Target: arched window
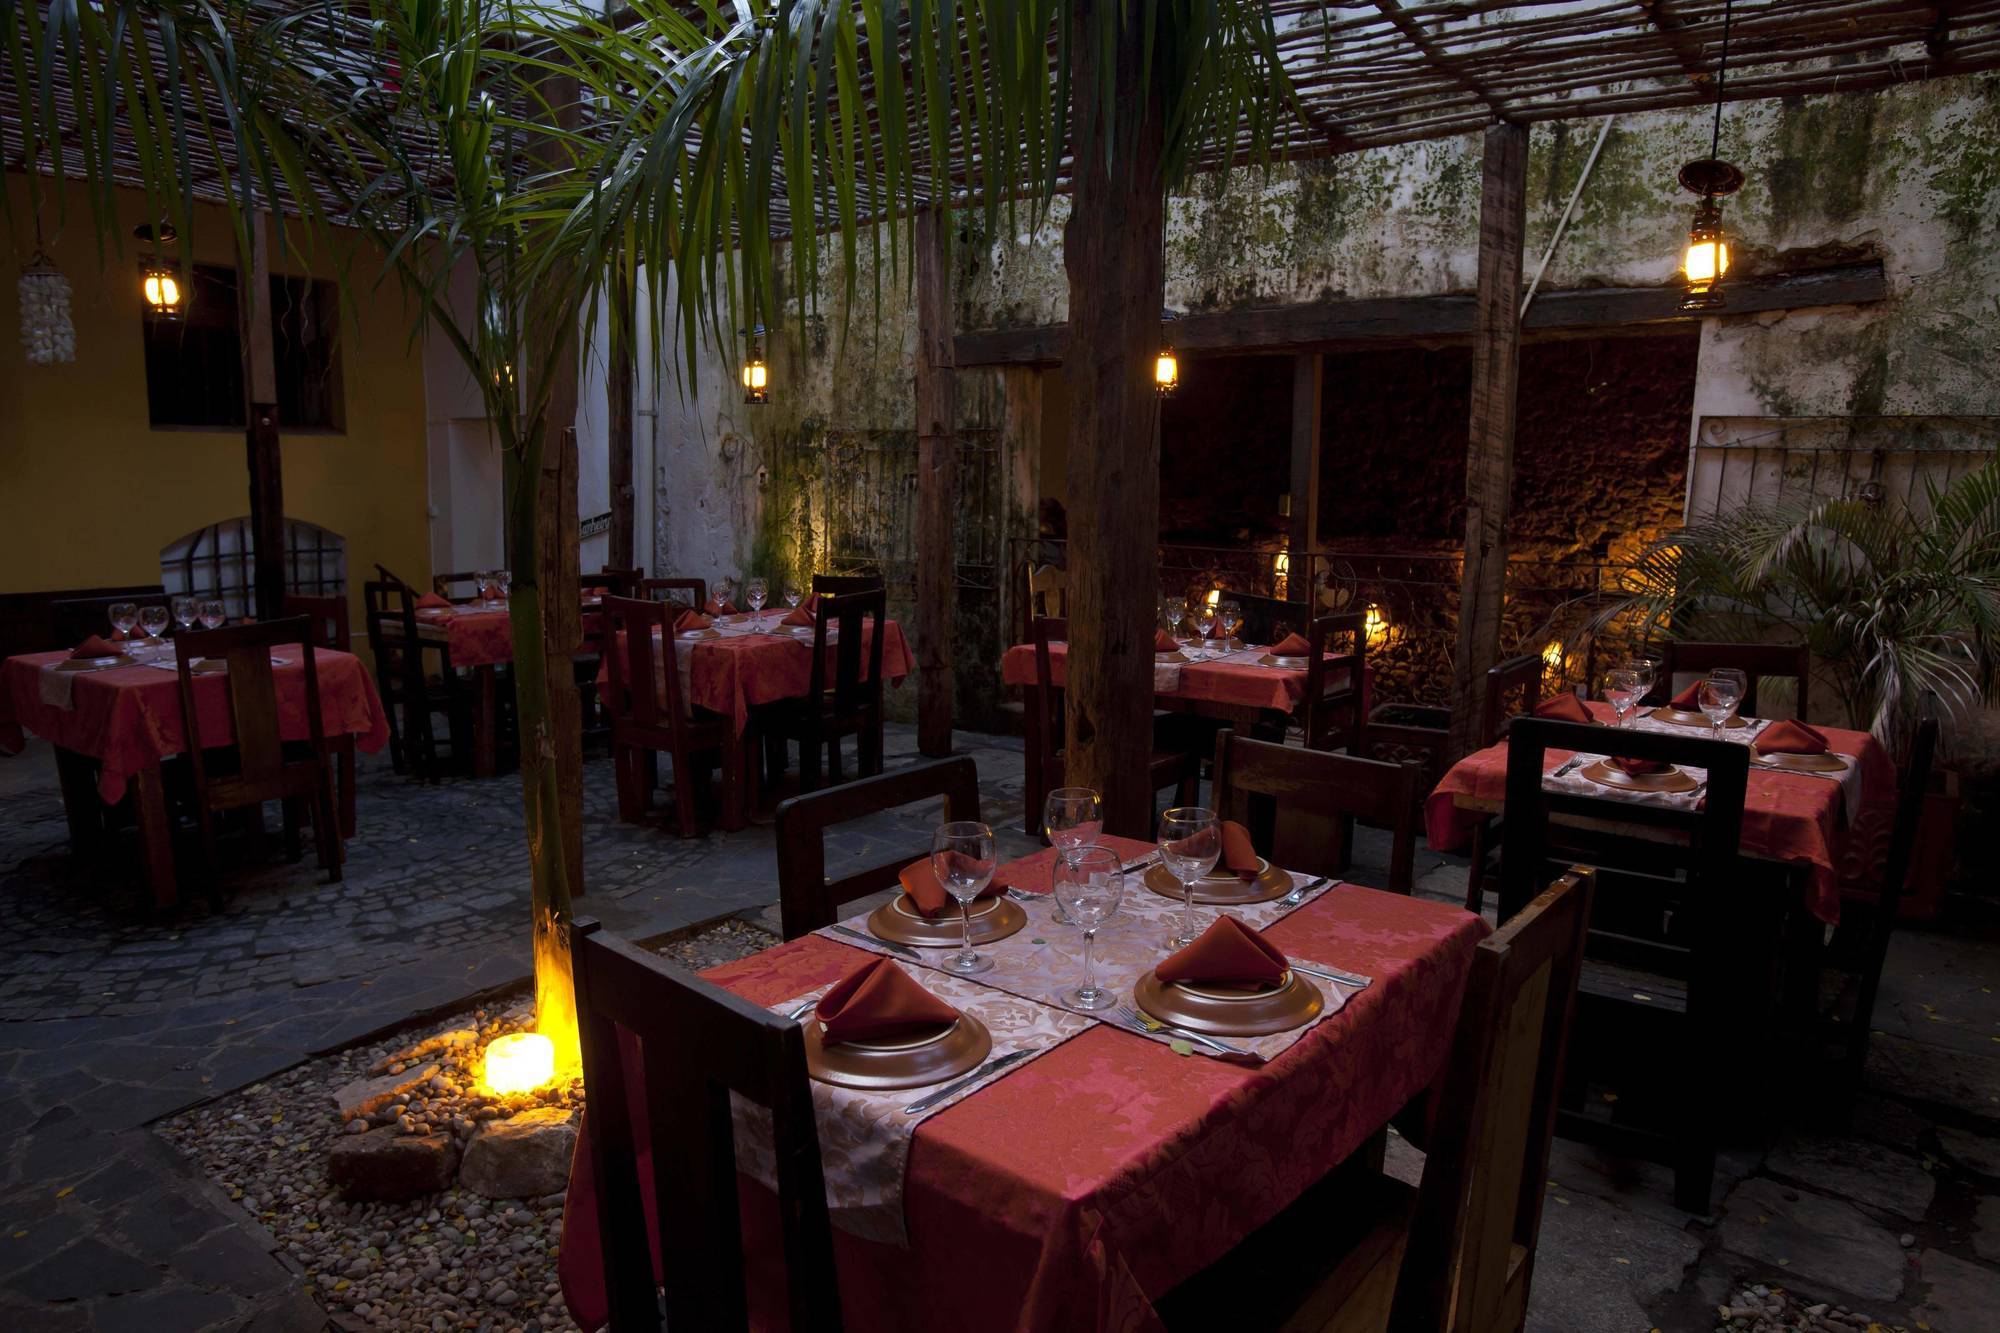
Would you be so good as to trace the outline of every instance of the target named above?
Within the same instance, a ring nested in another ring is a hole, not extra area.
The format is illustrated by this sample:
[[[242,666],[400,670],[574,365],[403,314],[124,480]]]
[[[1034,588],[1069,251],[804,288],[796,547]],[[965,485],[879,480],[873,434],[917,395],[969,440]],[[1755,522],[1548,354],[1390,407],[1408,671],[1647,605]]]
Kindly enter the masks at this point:
[[[254,538],[248,517],[238,517],[205,527],[174,541],[161,551],[161,578],[166,594],[222,599],[231,618],[249,615],[254,586]],[[340,535],[301,520],[285,519],[285,583],[289,591],[306,595],[335,595],[345,591],[345,541]]]

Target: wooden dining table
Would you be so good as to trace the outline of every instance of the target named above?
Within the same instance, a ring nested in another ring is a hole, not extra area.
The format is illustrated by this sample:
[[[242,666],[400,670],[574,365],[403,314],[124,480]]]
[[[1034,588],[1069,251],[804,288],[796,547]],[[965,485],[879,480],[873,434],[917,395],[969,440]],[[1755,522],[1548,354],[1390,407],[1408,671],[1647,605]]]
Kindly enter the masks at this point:
[[[1153,1302],[1234,1247],[1344,1160],[1367,1148],[1410,1097],[1432,1085],[1446,1058],[1474,948],[1488,929],[1478,917],[1447,905],[1340,883],[1264,930],[1286,954],[1360,972],[1373,981],[1276,1057],[1256,1067],[1188,1054],[1112,1024],[1091,1025],[915,1126],[903,1191],[906,1246],[835,1229],[835,1249],[845,1326],[858,1329],[1149,1330],[1161,1327]],[[836,980],[877,955],[814,933],[705,972],[705,978],[755,1003],[772,1007]],[[569,1309],[587,1329],[603,1317],[604,1296],[589,1153],[578,1151],[566,1210],[559,1268]],[[785,1326],[776,1196],[746,1176],[738,1176],[753,1323],[768,1330]],[[1046,893],[1053,852],[1044,851],[998,872],[1017,891]],[[1051,927],[1048,945],[1081,956],[1080,932]],[[1130,858],[1151,845],[1107,836],[1102,842]],[[1133,978],[1099,978],[1129,991]]]
[[[177,673],[171,651],[154,663],[141,662],[75,673],[67,682],[51,678],[70,654],[63,650],[11,657],[0,663],[0,752],[19,752],[23,729],[51,741],[73,845],[81,849],[100,841],[106,808],[132,793],[147,883],[157,907],[172,906],[177,894],[170,823],[161,772],[161,762],[185,751],[186,737]],[[344,836],[355,828],[352,751],[378,752],[389,740],[388,720],[371,675],[353,654],[317,647],[315,661],[324,733],[343,770],[338,801]],[[282,739],[307,740],[308,727],[303,659],[297,647],[276,649],[273,670]],[[234,734],[225,676],[197,674],[192,682],[201,735],[225,742]]]

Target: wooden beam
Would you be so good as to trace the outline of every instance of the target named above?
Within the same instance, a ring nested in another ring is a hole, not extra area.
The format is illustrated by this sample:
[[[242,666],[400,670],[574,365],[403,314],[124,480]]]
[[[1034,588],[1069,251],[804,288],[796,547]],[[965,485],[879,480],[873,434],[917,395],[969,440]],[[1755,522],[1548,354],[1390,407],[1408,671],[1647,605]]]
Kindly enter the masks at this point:
[[[247,220],[250,239],[249,267],[238,269],[239,338],[245,395],[246,457],[249,488],[249,511],[254,552],[253,615],[265,621],[281,617],[286,587],[283,483],[270,292],[268,220],[262,211],[254,211]]]
[[[916,425],[918,440],[917,548],[918,748],[926,756],[940,757],[951,754],[955,683],[953,646],[958,568],[954,527],[957,497],[955,369],[953,359],[953,294],[949,264],[950,216],[945,205],[933,204],[917,214],[915,242],[917,304]]]
[[[1454,757],[1472,748],[1482,707],[1485,675],[1498,658],[1507,569],[1506,533],[1514,474],[1514,450],[1521,323],[1519,307],[1522,283],[1528,131],[1522,124],[1498,124],[1486,130],[1479,229],[1477,311],[1475,315],[1468,453],[1466,534],[1453,673],[1450,746]]]
[[[1175,346],[1184,353],[1272,353],[1405,341],[1470,342],[1477,298],[1468,294],[1317,302],[1184,316],[1174,321]],[[1567,334],[1650,325],[1697,325],[1703,316],[1679,310],[1679,287],[1604,287],[1538,292],[1522,327],[1527,334]],[[1853,264],[1731,281],[1722,315],[1881,301],[1888,294],[1881,261],[1869,260]],[[955,339],[955,362],[961,369],[979,365],[1059,365],[1067,338],[1066,325],[965,333]]]
[[[1150,370],[1159,344],[1163,295],[1164,119],[1157,77],[1142,95],[1143,26],[1119,0],[1080,0],[1072,8],[1071,134],[1076,164],[1075,204],[1065,225],[1064,246],[1073,354],[1064,366],[1070,398],[1066,782],[1102,793],[1106,831],[1134,838],[1151,836],[1153,797],[1148,778],[1153,705],[1151,642],[1156,622],[1159,485],[1159,405]],[[1113,94],[1099,101],[1100,71],[1108,71]]]
[[[609,289],[606,390],[607,398],[607,461],[610,507],[607,564],[615,568],[635,568],[635,493],[633,469],[634,392],[636,376],[635,280],[632,270],[621,256],[614,260]]]
[[[1293,553],[1313,550],[1318,540],[1318,494],[1323,365],[1324,355],[1316,350],[1295,356],[1291,429],[1291,462],[1289,544]],[[1288,594],[1292,600],[1310,602],[1310,575],[1303,560],[1288,578]]]

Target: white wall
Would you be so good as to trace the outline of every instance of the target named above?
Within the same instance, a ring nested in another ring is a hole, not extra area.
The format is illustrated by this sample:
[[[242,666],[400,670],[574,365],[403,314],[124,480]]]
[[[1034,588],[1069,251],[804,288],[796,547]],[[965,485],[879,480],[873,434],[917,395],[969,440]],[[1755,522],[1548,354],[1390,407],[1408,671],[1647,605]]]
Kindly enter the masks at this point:
[[[423,352],[428,460],[431,573],[489,568],[503,565],[505,548],[501,457],[488,427],[483,393],[445,334],[434,328],[427,332]],[[460,327],[470,327],[475,298],[476,274],[464,265],[454,276],[449,298]],[[427,583],[426,571],[394,571],[406,579]]]

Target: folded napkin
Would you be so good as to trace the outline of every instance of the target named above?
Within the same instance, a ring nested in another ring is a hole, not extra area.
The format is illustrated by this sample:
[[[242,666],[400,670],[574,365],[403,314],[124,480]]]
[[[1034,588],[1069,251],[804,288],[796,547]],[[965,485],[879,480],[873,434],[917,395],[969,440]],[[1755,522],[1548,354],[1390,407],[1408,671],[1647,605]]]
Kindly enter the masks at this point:
[[[584,589],[584,597],[602,599],[610,594],[610,588],[602,586],[594,586]]]
[[[1179,651],[1181,644],[1170,634],[1164,630],[1156,630],[1153,651],[1157,654],[1173,653]]]
[[[1673,696],[1669,702],[1671,708],[1685,712],[1700,712],[1699,693],[1703,680],[1698,678],[1686,688]]]
[[[1581,699],[1574,692],[1565,692],[1539,702],[1533,711],[1535,717],[1586,723],[1594,723],[1594,717]]]
[[[861,966],[837,982],[818,1002],[815,1012],[823,1026],[822,1041],[826,1044],[885,1038],[947,1026],[958,1021],[959,1012],[929,992],[887,957],[877,957]]]
[[[809,627],[816,624],[817,595],[814,595],[797,607],[790,610],[783,619],[781,623],[788,626],[798,626]]]
[[[675,634],[708,629],[713,625],[709,617],[690,610],[682,613],[676,620],[673,627]]]
[[[1278,984],[1288,967],[1285,955],[1255,930],[1233,916],[1222,915],[1195,941],[1156,965],[1155,977],[1164,984],[1179,981],[1259,989]]]
[[[737,614],[737,608],[732,604],[715,597],[711,597],[703,609],[709,616],[732,615]]]
[[[1209,639],[1226,639],[1230,637],[1230,632],[1225,628],[1219,618],[1205,637]]]
[[[1246,881],[1253,879],[1259,871],[1260,859],[1254,849],[1247,829],[1239,822],[1226,820],[1220,822],[1221,848],[1220,860],[1222,865]]]
[[[98,658],[119,655],[123,650],[116,644],[98,635],[92,635],[76,647],[69,655],[74,659]]]
[[[1269,649],[1272,656],[1307,656],[1311,650],[1309,642],[1299,634],[1293,633]]]
[[[924,917],[931,917],[955,902],[939,881],[930,857],[925,858],[906,867],[898,874],[901,884],[917,909]],[[992,897],[1004,892],[1005,885],[996,878],[977,894],[977,898]]]
[[[1674,766],[1669,763],[1655,760],[1621,757],[1611,757],[1606,760],[1607,765],[1632,776],[1643,776],[1666,773]]]
[[[453,605],[448,599],[434,592],[422,594],[417,600],[416,605],[417,609],[448,609]]]
[[[1794,720],[1782,720],[1769,724],[1752,744],[1759,753],[1813,755],[1826,753],[1829,747],[1826,735],[1810,725]]]

